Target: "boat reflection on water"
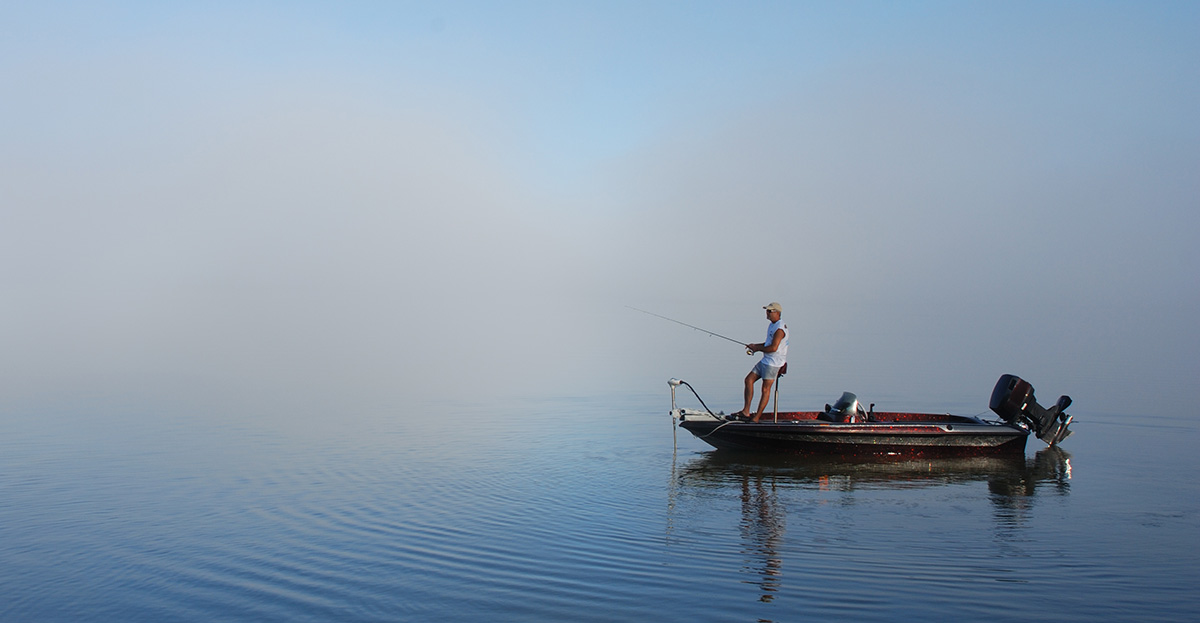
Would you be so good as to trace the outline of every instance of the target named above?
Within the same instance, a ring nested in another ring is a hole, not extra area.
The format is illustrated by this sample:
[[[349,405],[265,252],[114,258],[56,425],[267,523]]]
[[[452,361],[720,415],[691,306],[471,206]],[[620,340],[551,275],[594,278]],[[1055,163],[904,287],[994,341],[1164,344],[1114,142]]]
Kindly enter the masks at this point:
[[[839,461],[826,458],[771,454],[765,455],[712,451],[673,468],[669,490],[668,532],[674,532],[676,520],[682,518],[682,509],[694,507],[681,501],[699,502],[702,508],[714,499],[739,498],[741,507],[740,536],[748,570],[758,576],[757,583],[761,589],[759,601],[771,602],[782,586],[784,561],[783,554],[788,506],[801,513],[807,497],[803,492],[852,493],[857,491],[923,489],[985,481],[999,539],[1019,539],[1035,494],[1068,495],[1071,473],[1070,454],[1055,446],[1040,450],[1032,459],[1024,456],[952,458],[916,460]]]
[[[992,493],[1015,496],[1032,496],[1040,485],[1064,493],[1069,490],[1070,470],[1070,454],[1055,445],[1041,450],[1032,459],[1022,456],[945,458],[933,459],[844,461],[822,457],[711,451],[674,469],[672,476],[680,487],[720,487],[749,478],[785,480],[794,485],[810,483],[821,489],[848,490],[859,488],[907,488],[986,480]]]

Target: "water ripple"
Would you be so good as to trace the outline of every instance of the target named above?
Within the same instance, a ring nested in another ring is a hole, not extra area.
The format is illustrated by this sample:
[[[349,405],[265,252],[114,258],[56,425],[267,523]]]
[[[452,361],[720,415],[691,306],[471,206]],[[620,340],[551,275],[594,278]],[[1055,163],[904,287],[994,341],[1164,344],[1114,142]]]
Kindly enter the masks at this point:
[[[657,414],[592,417],[601,406],[584,406],[564,423],[557,406],[522,410],[528,419],[481,417],[465,432],[396,424],[321,438],[279,439],[178,422],[156,428],[140,420],[100,427],[16,428],[0,453],[0,581],[8,598],[0,608],[4,620],[423,620],[739,620],[962,618],[1017,621],[1053,614],[1056,620],[1087,620],[1116,612],[1165,619],[1195,610],[1196,551],[1171,545],[1194,542],[1199,514],[1193,489],[1146,499],[1148,489],[1123,475],[1094,480],[1095,461],[1084,445],[1073,471],[1054,453],[1007,461],[912,462],[858,465],[785,459],[750,459],[703,451],[673,451]],[[1148,503],[1134,510],[1117,501],[1138,494]]]

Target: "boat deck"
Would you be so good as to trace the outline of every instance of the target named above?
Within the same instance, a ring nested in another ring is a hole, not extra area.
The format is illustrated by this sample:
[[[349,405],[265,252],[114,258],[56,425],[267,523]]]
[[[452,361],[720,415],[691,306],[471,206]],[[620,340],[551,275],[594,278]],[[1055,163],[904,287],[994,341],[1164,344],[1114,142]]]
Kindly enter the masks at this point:
[[[804,454],[832,454],[846,456],[975,456],[1023,451],[1028,431],[1014,426],[986,422],[978,418],[948,414],[893,412],[874,412],[870,421],[848,422],[832,422],[818,418],[822,411],[788,412],[766,415],[758,422],[724,420],[723,415],[688,409],[680,409],[672,413],[680,426],[708,444],[721,449],[794,452]]]
[[[917,422],[930,423],[983,423],[977,418],[948,414],[913,413],[907,412],[876,412],[870,414],[870,419],[858,423],[913,423]],[[827,423],[840,424],[844,422],[829,422],[819,418],[825,412],[819,411],[796,411],[794,412],[780,412],[777,416],[772,412],[764,413],[759,423],[780,423],[814,421]],[[690,410],[682,410],[690,415],[694,412]],[[693,413],[706,415],[702,410]]]

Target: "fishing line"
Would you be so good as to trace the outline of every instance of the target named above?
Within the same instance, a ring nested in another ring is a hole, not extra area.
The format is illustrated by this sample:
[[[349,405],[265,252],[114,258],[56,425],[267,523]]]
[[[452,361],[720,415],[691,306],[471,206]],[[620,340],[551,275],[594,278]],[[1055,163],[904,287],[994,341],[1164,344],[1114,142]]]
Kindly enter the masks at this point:
[[[728,337],[717,333],[658,314],[630,306],[626,305],[627,308],[678,324],[707,334],[711,336],[720,338],[728,341],[733,342],[746,349],[747,355],[752,355],[753,351],[747,347],[746,343]]]

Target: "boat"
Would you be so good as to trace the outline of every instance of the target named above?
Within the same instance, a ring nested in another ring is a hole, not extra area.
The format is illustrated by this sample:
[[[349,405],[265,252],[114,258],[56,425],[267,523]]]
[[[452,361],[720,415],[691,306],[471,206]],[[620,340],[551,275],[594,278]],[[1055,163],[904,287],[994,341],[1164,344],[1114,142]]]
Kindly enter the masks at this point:
[[[1065,413],[1071,402],[1070,396],[1061,396],[1053,407],[1045,408],[1037,403],[1033,386],[1015,375],[1005,374],[1000,377],[992,392],[989,407],[1001,420],[991,421],[972,416],[945,414],[875,411],[873,403],[865,410],[854,393],[846,392],[832,405],[826,404],[824,410],[765,413],[757,423],[702,409],[676,407],[675,389],[682,385],[695,392],[685,381],[671,378],[671,413],[674,423],[718,450],[769,452],[834,456],[846,458],[888,457],[907,458],[997,456],[1023,454],[1028,437],[1032,434],[1052,447],[1068,437],[1073,417]]]

